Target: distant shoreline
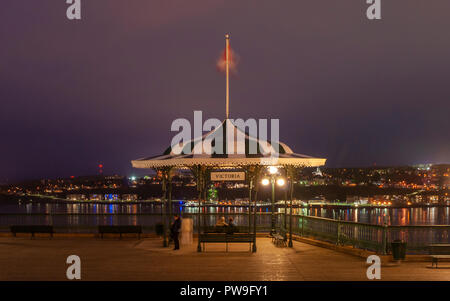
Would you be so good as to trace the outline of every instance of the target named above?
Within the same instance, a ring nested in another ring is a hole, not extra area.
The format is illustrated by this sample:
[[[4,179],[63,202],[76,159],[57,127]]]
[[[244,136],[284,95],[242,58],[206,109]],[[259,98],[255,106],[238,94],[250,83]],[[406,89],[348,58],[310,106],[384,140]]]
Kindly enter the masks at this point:
[[[4,202],[21,202],[25,203],[42,202],[69,204],[100,204],[104,205],[111,204],[125,205],[142,204],[153,204],[160,205],[162,201],[154,200],[134,200],[130,201],[124,200],[71,200],[48,196],[28,195],[12,195],[0,194],[0,204]],[[395,205],[384,205],[362,204],[357,204],[359,205],[344,203],[309,203],[311,204],[297,205],[293,205],[292,208],[330,208],[353,209],[398,209],[421,208],[446,207],[450,207],[450,203],[444,204],[412,204],[407,206]],[[201,205],[205,207],[222,207],[226,208],[233,207],[248,207],[248,205],[242,204],[232,204],[228,205],[220,204],[212,204],[209,203]],[[264,204],[257,204],[258,207],[267,207],[271,206],[269,202]],[[194,208],[199,206],[197,205],[187,205],[183,204],[183,207],[189,207]],[[275,207],[280,208],[284,208],[283,204],[275,204]],[[180,202],[180,200],[172,200],[172,203]]]

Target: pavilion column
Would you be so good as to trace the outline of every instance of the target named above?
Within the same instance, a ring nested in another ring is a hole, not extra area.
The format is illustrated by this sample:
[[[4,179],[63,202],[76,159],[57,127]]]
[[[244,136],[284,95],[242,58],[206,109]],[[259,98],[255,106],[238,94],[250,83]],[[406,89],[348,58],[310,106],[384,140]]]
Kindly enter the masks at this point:
[[[204,183],[204,170],[202,166],[201,165],[197,165],[191,168],[191,169],[193,173],[195,178],[196,178],[198,195],[198,205],[197,224],[197,228],[198,240],[197,251],[200,252],[202,251],[200,240],[201,229],[201,224],[202,208],[201,201],[203,193]]]
[[[287,228],[287,211],[288,207],[287,204],[288,194],[288,190],[286,187],[284,190],[284,204],[285,208],[284,213],[284,229],[286,232]],[[286,180],[289,181],[288,177],[288,173],[286,168],[285,167],[285,172]]]
[[[203,251],[201,249],[200,236],[201,232],[200,227],[201,229],[201,219],[202,211],[201,213],[202,208],[201,203],[202,191],[200,187],[199,186],[198,195],[198,209],[197,222],[197,226],[198,242],[197,251],[199,252]],[[198,181],[200,181],[199,179]]]
[[[202,183],[202,187],[203,197],[202,202],[203,200],[202,210],[206,211],[208,210],[205,204],[207,197],[208,186],[210,177],[210,169],[208,168],[204,169],[203,168],[202,175],[203,180]],[[206,213],[201,215],[203,215],[203,229],[205,229],[207,225],[206,220],[206,216],[208,216],[207,211]]]
[[[248,206],[249,204],[248,211],[248,233],[251,233],[251,227],[252,223],[251,218],[252,214],[252,199],[253,185],[253,181],[254,180],[250,179],[249,184],[249,199]]]
[[[200,231],[201,225],[201,217],[202,211],[201,213],[202,207],[201,208],[202,188],[202,175],[201,166],[198,166],[197,175],[197,180],[198,200],[198,209],[197,224],[198,242],[197,251],[200,252],[202,251],[201,248],[200,238],[201,230]]]
[[[252,171],[251,176],[252,179],[254,184],[253,187],[254,192],[254,196],[253,227],[253,238],[252,251],[254,254],[257,250],[256,242],[257,224],[257,203],[258,191],[260,176],[261,166],[255,166]]]
[[[289,236],[288,247],[293,247],[292,234],[292,222],[293,202],[293,196],[294,184],[296,168],[292,166],[287,166],[286,169],[287,174],[289,182],[289,187],[290,193],[289,191],[290,196],[289,197],[290,201],[289,216]]]
[[[172,200],[172,173],[173,169],[172,168],[168,168],[167,170],[167,174],[168,190],[167,188],[168,194],[168,198],[167,202],[168,208],[168,213],[169,227],[170,225],[170,221],[173,215]]]
[[[250,235],[251,231],[251,224],[252,226],[251,220],[252,212],[251,208],[252,204],[252,200],[253,182],[253,177],[251,167],[247,167],[245,170],[248,183],[249,191],[248,213],[248,232]]]
[[[254,199],[254,210],[253,221],[254,225],[253,226],[254,230],[253,237],[253,242],[252,251],[254,254],[257,250],[256,242],[257,226],[257,207],[258,189],[258,181],[256,181]]]
[[[167,180],[166,175],[167,177],[166,169],[162,168],[164,169],[156,169],[157,174],[160,171],[162,174],[162,184],[163,200],[161,203],[161,212],[163,223],[163,247],[167,247],[168,245],[167,232],[168,229],[166,215],[165,204],[167,200]]]

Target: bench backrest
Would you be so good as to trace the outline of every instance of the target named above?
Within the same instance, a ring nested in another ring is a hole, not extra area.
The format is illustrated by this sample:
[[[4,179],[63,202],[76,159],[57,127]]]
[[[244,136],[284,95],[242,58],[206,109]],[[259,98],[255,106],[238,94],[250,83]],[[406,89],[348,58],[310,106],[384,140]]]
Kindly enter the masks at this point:
[[[253,241],[253,235],[249,234],[234,234],[232,235],[226,235],[228,236],[227,238],[229,242],[237,242],[241,241],[244,242]]]
[[[200,241],[211,242],[237,242],[241,241],[245,242],[252,241],[253,237],[253,235],[249,234],[236,234],[216,233],[208,233],[206,234],[200,234]]]
[[[231,226],[232,227],[224,226],[208,226],[203,228],[203,232],[206,233],[231,233],[229,232],[236,233],[243,232],[244,228],[243,227]]]
[[[280,236],[282,236],[284,238],[288,237],[287,236],[287,230],[283,228],[280,228],[278,232]]]
[[[142,226],[138,225],[119,225],[121,226],[116,225],[110,226],[99,225],[98,228],[100,233],[142,233]]]
[[[450,255],[450,244],[434,244],[428,246],[430,255]]]
[[[11,226],[10,227],[10,231],[13,233],[33,233],[31,232],[38,233],[52,233],[53,231],[53,226],[49,225],[13,225]]]
[[[200,234],[200,240],[205,241],[211,241],[211,242],[215,241],[219,242],[226,241],[226,238],[227,234],[223,233],[210,233],[206,234]]]

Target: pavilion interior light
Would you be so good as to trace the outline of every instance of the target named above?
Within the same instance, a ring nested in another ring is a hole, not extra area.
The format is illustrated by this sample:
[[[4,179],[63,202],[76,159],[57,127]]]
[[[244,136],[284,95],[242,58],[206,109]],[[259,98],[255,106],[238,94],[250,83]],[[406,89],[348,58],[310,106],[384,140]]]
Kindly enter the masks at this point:
[[[270,174],[276,174],[278,172],[278,168],[274,166],[269,166],[269,167],[268,169]]]

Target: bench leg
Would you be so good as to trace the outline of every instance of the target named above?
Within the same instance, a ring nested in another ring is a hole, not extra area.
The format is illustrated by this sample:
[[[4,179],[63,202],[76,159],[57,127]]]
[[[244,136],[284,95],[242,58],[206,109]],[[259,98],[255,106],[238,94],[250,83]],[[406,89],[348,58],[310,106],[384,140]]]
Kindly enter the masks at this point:
[[[432,258],[432,269],[433,267],[437,268],[438,260],[437,258]]]
[[[122,233],[119,233],[119,239],[122,239]]]
[[[32,234],[31,237],[32,240],[34,237],[34,232],[30,233]]]
[[[226,243],[226,252],[228,252],[228,243]]]

